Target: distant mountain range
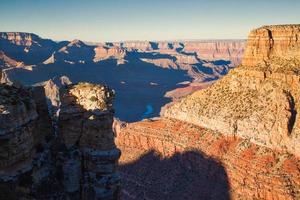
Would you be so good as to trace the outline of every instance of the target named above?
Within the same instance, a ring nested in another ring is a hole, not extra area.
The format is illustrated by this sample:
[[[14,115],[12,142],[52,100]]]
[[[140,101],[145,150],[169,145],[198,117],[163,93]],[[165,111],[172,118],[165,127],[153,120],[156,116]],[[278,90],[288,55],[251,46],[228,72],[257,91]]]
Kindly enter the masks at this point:
[[[19,82],[26,85],[41,84],[46,84],[46,81],[64,76],[68,77],[72,82],[87,81],[97,83],[104,83],[109,85],[116,90],[117,95],[115,105],[117,111],[116,115],[123,120],[130,121],[134,121],[139,120],[144,117],[153,117],[158,115],[162,106],[171,101],[171,99],[164,97],[167,92],[179,88],[189,88],[191,83],[198,84],[205,82],[217,80],[224,75],[232,68],[240,63],[246,41],[240,40],[178,41],[170,42],[135,41],[107,43],[87,44],[79,40],[55,42],[49,39],[44,39],[32,33],[12,32],[0,32],[0,67],[2,70],[2,82]],[[150,108],[151,112],[146,110]]]

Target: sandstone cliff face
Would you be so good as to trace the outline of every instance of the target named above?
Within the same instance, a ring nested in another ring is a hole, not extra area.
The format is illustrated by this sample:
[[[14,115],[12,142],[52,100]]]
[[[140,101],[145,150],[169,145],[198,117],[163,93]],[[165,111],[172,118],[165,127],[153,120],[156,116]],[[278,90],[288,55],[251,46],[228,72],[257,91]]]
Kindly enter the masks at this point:
[[[178,119],[199,125],[214,130],[216,130],[228,135],[236,135],[243,138],[248,139],[256,144],[266,146],[274,149],[285,150],[293,154],[300,155],[299,142],[299,121],[297,113],[299,113],[299,83],[300,77],[298,72],[300,64],[298,57],[299,50],[296,45],[287,46],[285,33],[291,33],[296,34],[297,26],[276,26],[269,30],[269,35],[275,35],[274,40],[276,44],[270,52],[270,58],[266,57],[258,57],[258,59],[268,59],[263,63],[252,66],[240,66],[233,70],[221,80],[206,90],[198,91],[166,110],[164,116]],[[251,32],[245,55],[245,59],[243,63],[249,63],[250,58],[247,52],[261,52],[262,45],[257,45],[253,51],[252,38],[260,38],[261,31],[266,32],[265,28]],[[279,51],[286,49],[286,54],[280,54]],[[286,30],[286,32],[277,32],[278,30]],[[254,64],[257,62],[254,54],[253,60],[255,60]]]
[[[300,39],[299,41],[300,33],[300,25],[276,25],[274,26],[264,26],[260,28],[254,30],[250,32],[247,42],[247,48],[245,51],[242,64],[246,66],[254,66],[258,64],[268,60],[273,57],[280,57],[285,59],[290,58],[300,58]]]
[[[59,118],[59,134],[61,139],[61,143],[66,147],[66,151],[62,152],[61,163],[64,175],[64,183],[65,189],[73,199],[118,199],[118,193],[120,185],[120,180],[116,170],[117,162],[120,155],[120,151],[116,147],[114,143],[114,136],[112,128],[114,112],[112,106],[112,101],[114,94],[112,90],[105,86],[85,83],[80,83],[77,85],[71,85],[61,91],[61,102]]]

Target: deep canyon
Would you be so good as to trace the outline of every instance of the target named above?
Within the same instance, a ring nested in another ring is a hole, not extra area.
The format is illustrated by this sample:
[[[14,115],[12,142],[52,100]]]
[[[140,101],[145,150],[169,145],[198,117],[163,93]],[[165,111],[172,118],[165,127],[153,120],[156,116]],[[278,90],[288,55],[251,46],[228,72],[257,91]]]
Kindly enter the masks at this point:
[[[52,102],[57,94],[50,94],[56,91],[49,91],[54,85],[61,87],[61,77],[67,77],[70,81],[75,83],[85,81],[110,85],[116,92],[117,96],[115,101],[116,115],[120,120],[129,122],[138,121],[144,118],[157,117],[164,105],[171,102],[173,96],[165,95],[174,89],[176,98],[187,94],[207,83],[212,82],[227,74],[229,70],[240,63],[245,41],[241,40],[192,41],[172,42],[154,42],[144,41],[86,44],[79,40],[57,42],[47,39],[43,39],[32,33],[2,32],[0,36],[0,45],[2,69],[2,82],[15,81],[25,85],[47,85],[48,93],[52,98]],[[151,108],[151,112],[147,111],[147,106]],[[181,87],[182,91],[175,91]]]
[[[251,30],[247,41],[193,41],[171,42],[127,42],[96,44],[87,44],[79,40],[60,42],[43,39],[34,34],[22,33],[1,33],[0,46],[1,53],[0,120],[0,198],[32,200],[37,199],[59,199],[150,200],[165,199],[180,200],[184,199],[225,200],[296,200],[300,198],[300,125],[299,121],[300,51],[300,25],[271,25]]]

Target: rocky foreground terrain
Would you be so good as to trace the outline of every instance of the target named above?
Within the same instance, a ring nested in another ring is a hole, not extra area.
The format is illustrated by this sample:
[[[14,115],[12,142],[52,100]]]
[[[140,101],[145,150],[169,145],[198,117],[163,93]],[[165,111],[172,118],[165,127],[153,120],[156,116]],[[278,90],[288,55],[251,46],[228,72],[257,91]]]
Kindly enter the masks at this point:
[[[300,39],[300,25],[278,25],[261,27],[250,32],[242,64],[229,72],[228,74],[208,88],[196,92],[175,103],[164,110],[162,117],[129,124],[121,124],[117,136],[117,146],[121,149],[120,170],[123,180],[122,198],[127,199],[249,199],[300,199],[300,179],[299,116],[299,99]]]
[[[119,199],[120,183],[120,176],[116,171],[120,150],[115,146],[112,126],[114,113],[112,106],[112,101],[114,97],[114,92],[106,86],[86,83],[80,83],[76,85],[69,85],[60,90],[60,105],[58,118],[51,120],[49,116],[44,87],[25,88],[20,86],[5,84],[0,84],[0,186],[0,199],[15,200],[20,199],[25,200],[42,199],[59,199],[63,200],[68,199],[87,199]]]
[[[184,94],[188,94],[196,89],[192,84],[200,84],[218,79],[241,62],[241,58],[244,48],[244,40],[236,40],[157,42],[141,41],[89,44],[78,40],[57,42],[41,38],[35,34],[14,32],[0,32],[0,68],[3,69],[2,82],[17,82],[27,85],[47,85],[47,80],[53,83],[58,87],[62,86],[56,81],[63,77],[67,77],[72,82],[80,82],[85,81],[109,85],[116,90],[117,96],[115,104],[117,117],[126,121],[137,121],[143,118],[159,116],[160,109],[174,97],[180,97]],[[49,98],[52,103],[56,101],[58,94],[46,87],[46,95],[50,94]],[[183,88],[183,92],[176,93],[178,88]],[[174,91],[169,95],[165,96],[168,91]]]

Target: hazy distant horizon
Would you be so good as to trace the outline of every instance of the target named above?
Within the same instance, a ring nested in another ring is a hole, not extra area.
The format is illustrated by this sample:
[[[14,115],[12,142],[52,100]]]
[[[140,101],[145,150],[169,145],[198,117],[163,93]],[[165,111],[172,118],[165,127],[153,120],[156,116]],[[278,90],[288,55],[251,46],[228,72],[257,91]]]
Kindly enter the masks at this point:
[[[39,0],[1,0],[0,17],[5,20],[0,21],[0,31],[23,32],[28,32],[36,34],[43,38],[48,38],[57,41],[79,39],[83,41],[94,42],[150,41],[200,40],[233,39],[246,39],[250,30],[264,25],[275,24],[295,24],[300,23],[300,1],[294,0],[255,0],[251,1],[241,0],[188,0],[184,1],[178,0],[154,0],[150,1],[134,0],[113,0],[109,1],[91,0],[87,2],[79,0],[66,0],[62,1],[56,0],[49,1]]]
[[[216,39],[212,38],[205,39],[177,39],[159,40],[129,40],[111,41],[86,41],[79,38],[75,38],[70,40],[56,40],[52,38],[48,37],[45,37],[38,33],[29,32],[19,31],[6,31],[0,30],[0,33],[23,33],[34,34],[42,38],[43,39],[50,39],[56,42],[71,41],[75,40],[79,40],[85,43],[111,43],[138,42],[196,42],[201,41],[201,42],[220,41],[245,41],[248,39],[246,38],[232,38],[224,39],[220,38]]]

